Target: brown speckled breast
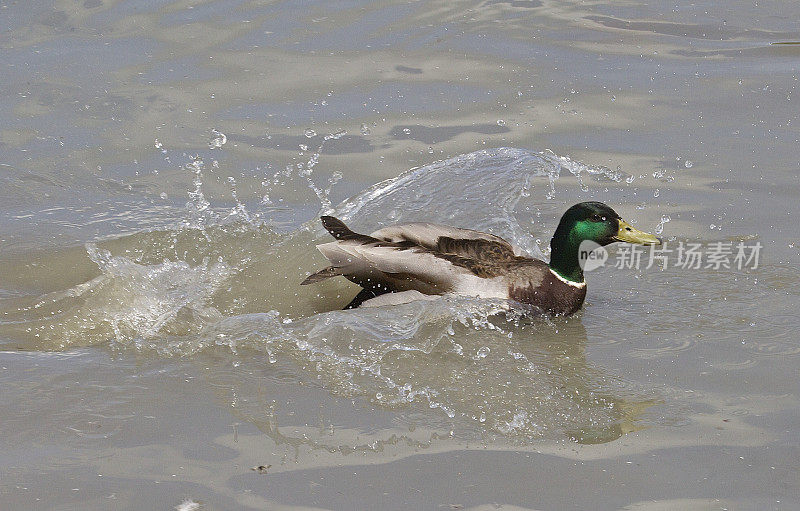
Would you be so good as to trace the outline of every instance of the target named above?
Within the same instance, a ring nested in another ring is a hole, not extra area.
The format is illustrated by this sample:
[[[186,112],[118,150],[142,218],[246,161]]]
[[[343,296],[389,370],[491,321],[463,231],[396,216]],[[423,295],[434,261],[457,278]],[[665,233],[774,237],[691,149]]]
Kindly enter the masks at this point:
[[[509,292],[509,297],[514,300],[537,307],[553,315],[571,315],[580,309],[586,296],[586,286],[578,287],[571,286],[560,280],[548,270],[540,282],[535,285],[511,285]]]

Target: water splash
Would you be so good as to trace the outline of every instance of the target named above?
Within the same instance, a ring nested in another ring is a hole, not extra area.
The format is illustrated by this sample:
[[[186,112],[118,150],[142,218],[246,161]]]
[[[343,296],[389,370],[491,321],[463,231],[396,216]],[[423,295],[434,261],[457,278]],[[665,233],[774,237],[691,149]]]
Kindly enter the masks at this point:
[[[267,206],[274,205],[274,190],[286,185],[296,178],[303,180],[306,187],[314,194],[320,205],[319,214],[329,214],[332,210],[332,204],[330,197],[333,188],[341,179],[342,173],[336,170],[332,171],[325,184],[318,184],[314,178],[315,170],[320,161],[326,143],[331,140],[337,140],[346,135],[346,131],[342,130],[324,135],[320,143],[307,160],[287,165],[282,169],[276,172],[269,178],[262,180],[262,195],[261,204]],[[314,130],[307,129],[304,133],[308,139],[319,136]],[[310,148],[305,144],[300,144],[300,149],[305,153]]]
[[[86,248],[88,256],[101,272],[100,276],[65,291],[45,295],[31,308],[49,312],[48,316],[41,317],[29,322],[28,332],[52,349],[54,343],[62,349],[112,340],[124,346],[164,349],[171,353],[167,340],[172,336],[198,335],[206,326],[222,320],[222,314],[208,302],[213,293],[235,271],[220,261],[213,263],[207,257],[198,265],[192,266],[185,262],[166,259],[161,264],[141,265],[124,256],[115,256],[93,244],[88,244]]]
[[[194,184],[186,206],[187,221],[172,230],[114,241],[115,249],[89,244],[86,252],[101,275],[61,293],[42,297],[35,319],[23,323],[50,350],[111,341],[116,348],[149,351],[164,356],[184,356],[221,346],[235,355],[245,350],[262,351],[272,363],[289,361],[318,378],[334,394],[368,400],[385,407],[425,410],[466,430],[526,440],[592,426],[612,428],[625,418],[625,404],[632,393],[587,365],[583,346],[586,336],[579,322],[535,321],[501,301],[452,298],[387,308],[335,311],[352,297],[341,282],[328,282],[315,289],[297,284],[301,276],[317,268],[309,254],[323,235],[316,222],[291,233],[277,234],[252,221],[253,217],[238,200],[235,179],[228,180],[236,205],[227,217],[214,213],[203,191],[204,161],[196,156],[186,166]],[[382,222],[433,221],[460,224],[498,233],[539,256],[536,240],[520,226],[514,213],[520,201],[535,189],[555,193],[555,183],[564,168],[573,176],[619,181],[621,173],[604,168],[587,166],[553,154],[503,148],[475,152],[417,168],[376,185],[333,208],[328,195],[342,174],[331,173],[325,190],[310,180],[325,141],[344,136],[343,132],[325,135],[315,156],[302,166],[322,205],[331,209],[347,221],[375,228]],[[293,165],[274,174],[278,181],[300,173]]]
[[[632,176],[625,174],[619,166],[613,170],[604,166],[594,166],[575,161],[566,156],[558,156],[548,150],[546,152],[551,159],[557,161],[560,167],[556,171],[557,176],[562,168],[568,170],[571,174],[577,178],[581,191],[588,192],[588,187],[583,181],[582,175],[587,175],[595,177],[595,179],[607,181],[608,180],[618,183],[624,180],[629,184],[632,182]],[[555,197],[555,189],[551,183],[551,195]]]
[[[370,226],[380,226],[392,223],[427,221],[463,225],[464,219],[469,219],[469,227],[501,235],[511,240],[533,255],[542,256],[534,237],[521,227],[513,214],[520,200],[530,195],[531,188],[543,177],[550,187],[546,197],[551,200],[556,194],[555,183],[564,168],[578,178],[587,173],[597,180],[618,182],[624,178],[624,174],[604,167],[593,167],[556,155],[550,151],[539,153],[509,148],[497,148],[470,153],[409,170],[400,175],[377,184],[335,208],[335,214],[346,220],[354,220],[356,227],[361,218],[368,219]]]
[[[244,222],[251,223],[253,220],[245,205],[239,200],[236,185],[236,181],[234,177],[230,176],[228,178],[228,182],[230,186],[230,192],[235,204],[234,208],[232,208],[227,218],[236,217],[241,218]]]
[[[210,202],[207,200],[203,191],[203,172],[205,168],[204,160],[199,156],[192,156],[190,162],[183,167],[192,174],[192,180],[193,190],[188,192],[189,200],[185,206],[187,214],[186,218],[182,221],[182,226],[204,230],[206,225],[215,223],[218,219],[218,215],[210,209]]]

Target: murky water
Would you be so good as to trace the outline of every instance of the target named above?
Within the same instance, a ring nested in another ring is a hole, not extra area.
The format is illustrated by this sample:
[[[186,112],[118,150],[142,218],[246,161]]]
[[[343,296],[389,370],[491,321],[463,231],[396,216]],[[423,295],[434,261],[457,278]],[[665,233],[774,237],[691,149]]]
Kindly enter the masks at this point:
[[[795,94],[800,56],[800,10],[791,2],[662,3],[500,2],[126,2],[88,1],[0,2],[0,119],[0,406],[0,509],[250,509],[748,509],[796,509],[800,500],[800,419],[798,314],[798,124]],[[656,231],[667,240],[666,265],[644,251],[640,265],[625,265],[622,247],[611,248],[607,266],[587,274],[588,300],[576,317],[551,319],[505,310],[504,303],[454,298],[385,308],[340,311],[358,289],[341,278],[302,288],[298,282],[324,262],[313,246],[329,239],[316,217],[333,212],[361,232],[406,221],[433,221],[494,232],[542,258],[562,211],[581,200],[603,200],[642,229]],[[730,246],[729,265],[679,265],[678,246]],[[736,265],[737,245],[761,247],[758,264]]]

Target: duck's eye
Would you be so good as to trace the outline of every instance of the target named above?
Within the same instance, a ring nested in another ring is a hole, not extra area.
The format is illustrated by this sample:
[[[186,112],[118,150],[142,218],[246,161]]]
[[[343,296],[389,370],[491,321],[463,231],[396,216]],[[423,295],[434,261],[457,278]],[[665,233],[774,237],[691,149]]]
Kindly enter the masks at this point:
[[[591,216],[590,219],[591,220],[595,222],[602,222],[606,221],[606,217],[598,214],[595,214]]]

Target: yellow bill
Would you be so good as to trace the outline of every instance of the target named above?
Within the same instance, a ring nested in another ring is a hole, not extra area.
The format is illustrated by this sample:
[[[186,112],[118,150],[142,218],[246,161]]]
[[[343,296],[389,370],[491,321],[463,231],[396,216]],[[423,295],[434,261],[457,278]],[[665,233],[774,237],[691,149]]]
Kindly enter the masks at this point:
[[[634,244],[647,245],[656,245],[661,244],[661,240],[657,237],[651,234],[639,230],[633,227],[625,221],[620,219],[619,222],[619,229],[617,233],[614,237],[615,240]]]

